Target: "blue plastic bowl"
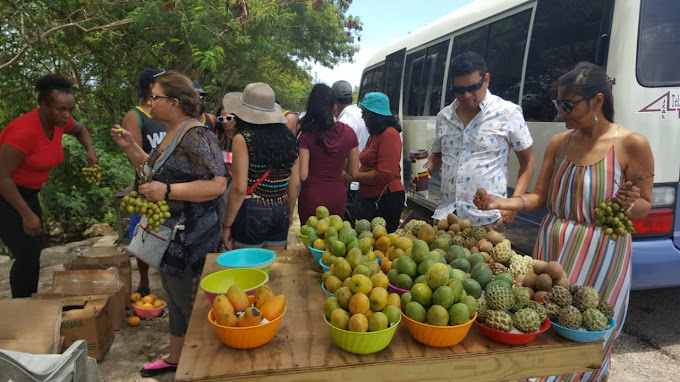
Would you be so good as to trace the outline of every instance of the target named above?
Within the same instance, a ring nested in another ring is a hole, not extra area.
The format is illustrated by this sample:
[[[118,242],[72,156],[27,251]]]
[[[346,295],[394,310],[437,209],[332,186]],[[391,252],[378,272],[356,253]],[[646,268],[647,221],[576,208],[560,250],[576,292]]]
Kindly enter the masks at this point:
[[[334,293],[329,292],[325,287],[325,286],[322,281],[321,285],[322,287],[322,288],[325,293],[327,297],[331,297],[334,296]]]
[[[553,321],[551,326],[556,333],[561,336],[570,340],[580,342],[590,342],[598,340],[602,338],[609,332],[613,330],[616,326],[616,322],[613,318],[608,321],[609,329],[601,331],[587,331],[570,329],[560,325],[557,322]]]
[[[216,263],[220,266],[229,269],[245,268],[260,269],[268,273],[272,265],[276,258],[276,253],[268,249],[258,248],[243,248],[226,252],[220,255],[216,259]]]
[[[312,247],[311,244],[308,244],[308,247],[315,261],[320,261],[323,252],[324,252],[323,250],[319,250]]]
[[[318,263],[322,266],[320,267],[322,267],[324,272],[326,272],[330,270],[330,266],[328,266],[324,264],[323,263],[319,257]]]

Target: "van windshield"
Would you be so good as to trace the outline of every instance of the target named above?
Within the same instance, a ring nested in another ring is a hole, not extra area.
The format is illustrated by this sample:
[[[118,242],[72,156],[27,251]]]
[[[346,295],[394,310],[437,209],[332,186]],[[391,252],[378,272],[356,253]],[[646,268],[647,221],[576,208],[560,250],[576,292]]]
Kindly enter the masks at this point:
[[[637,75],[639,83],[643,86],[654,87],[680,85],[680,71],[677,64],[680,63],[680,0],[642,0],[638,40]]]

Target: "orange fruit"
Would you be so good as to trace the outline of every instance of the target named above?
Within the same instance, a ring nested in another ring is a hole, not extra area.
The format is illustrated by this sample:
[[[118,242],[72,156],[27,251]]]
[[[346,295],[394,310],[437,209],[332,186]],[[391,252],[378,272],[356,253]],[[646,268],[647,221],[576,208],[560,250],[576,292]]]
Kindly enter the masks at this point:
[[[325,240],[320,238],[319,238],[314,241],[313,246],[316,249],[320,250],[324,250],[325,248]]]
[[[142,298],[142,301],[146,304],[153,304],[155,298],[151,296],[153,295],[147,295]]]
[[[135,302],[134,305],[141,308],[142,306],[143,308],[144,302],[141,300],[139,300]]]
[[[149,303],[144,303],[141,307],[141,308],[146,309],[152,309],[154,308],[153,304]]]
[[[390,249],[391,241],[389,237],[387,236],[381,236],[376,240],[375,244],[375,248],[376,248],[381,251],[386,251]]]
[[[141,321],[140,317],[136,316],[132,316],[127,319],[127,321],[128,325],[132,327],[136,327],[140,325]]]
[[[130,297],[130,300],[134,303],[138,301],[142,298],[140,293],[134,292],[136,293],[132,293]]]
[[[158,299],[156,299],[153,304],[153,308],[158,308],[162,307],[164,302],[162,300]]]
[[[149,296],[155,301],[157,298],[158,297],[154,294],[150,294],[147,296]]]

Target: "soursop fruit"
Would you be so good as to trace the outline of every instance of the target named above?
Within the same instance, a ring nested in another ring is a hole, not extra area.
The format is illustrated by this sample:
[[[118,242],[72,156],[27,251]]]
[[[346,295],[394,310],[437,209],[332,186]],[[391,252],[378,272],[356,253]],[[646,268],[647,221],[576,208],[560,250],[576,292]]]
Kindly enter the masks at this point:
[[[541,323],[540,318],[538,314],[535,310],[528,308],[524,308],[516,312],[513,318],[513,323],[516,328],[524,333],[532,333],[538,331],[540,327]]]
[[[484,297],[479,297],[481,298],[476,299],[477,307],[477,320],[481,322],[485,322],[486,312],[488,308],[487,307],[486,301]]]
[[[506,273],[508,272],[508,268],[506,266],[499,262],[493,262],[490,266],[490,268],[494,276],[498,275],[502,273]]]
[[[377,226],[381,226],[385,227],[386,226],[386,222],[384,218],[380,217],[376,217],[372,219],[370,223],[371,229],[372,229]]]
[[[356,221],[355,228],[356,232],[360,235],[364,232],[370,232],[371,230],[371,224],[368,220],[364,219],[361,219]]]
[[[543,306],[546,310],[548,317],[552,320],[557,320],[561,309],[560,306],[554,303],[547,303]]]
[[[513,320],[511,316],[503,310],[499,310],[487,309],[485,316],[485,324],[489,327],[493,329],[506,332],[510,332],[512,330]]]
[[[550,299],[552,303],[553,302],[564,308],[567,306],[572,305],[573,299],[571,294],[567,288],[557,285],[552,287],[551,293],[552,295]]]
[[[495,245],[491,255],[493,260],[505,264],[503,265],[508,265],[510,260],[512,256],[512,253],[510,244],[502,242]]]
[[[485,290],[485,298],[488,309],[505,311],[510,309],[515,303],[515,298],[513,292],[509,289],[503,286],[499,285],[493,285]]]
[[[518,311],[527,307],[530,301],[530,296],[528,290],[524,287],[513,287],[511,290],[514,296],[514,303],[510,310],[514,312]]]
[[[537,302],[533,301],[529,303],[527,307],[536,311],[539,316],[540,322],[544,322],[547,317],[547,309],[541,304]]]
[[[607,329],[607,325],[608,321],[604,314],[595,308],[588,308],[583,312],[582,317],[582,323],[584,328],[589,331],[601,331]]]
[[[614,308],[609,304],[607,302],[601,301],[598,305],[597,309],[604,314],[604,316],[608,319],[606,320],[611,320],[613,318],[614,314]]]
[[[581,326],[582,320],[582,316],[581,312],[577,308],[572,305],[568,305],[560,310],[558,317],[559,324],[565,327],[572,329],[577,329]]]
[[[583,286],[578,289],[576,293],[573,297],[573,305],[577,308],[582,312],[589,308],[597,308],[600,301],[599,294],[596,289],[590,286]]]

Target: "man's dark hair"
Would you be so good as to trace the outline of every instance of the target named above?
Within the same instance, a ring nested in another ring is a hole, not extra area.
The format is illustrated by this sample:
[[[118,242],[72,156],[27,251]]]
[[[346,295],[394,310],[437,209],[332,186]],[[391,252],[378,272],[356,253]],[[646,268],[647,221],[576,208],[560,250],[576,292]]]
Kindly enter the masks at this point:
[[[477,53],[471,51],[469,52],[463,53],[455,57],[451,61],[450,68],[451,78],[467,75],[478,71],[483,77],[487,72],[487,66],[484,58]]]

